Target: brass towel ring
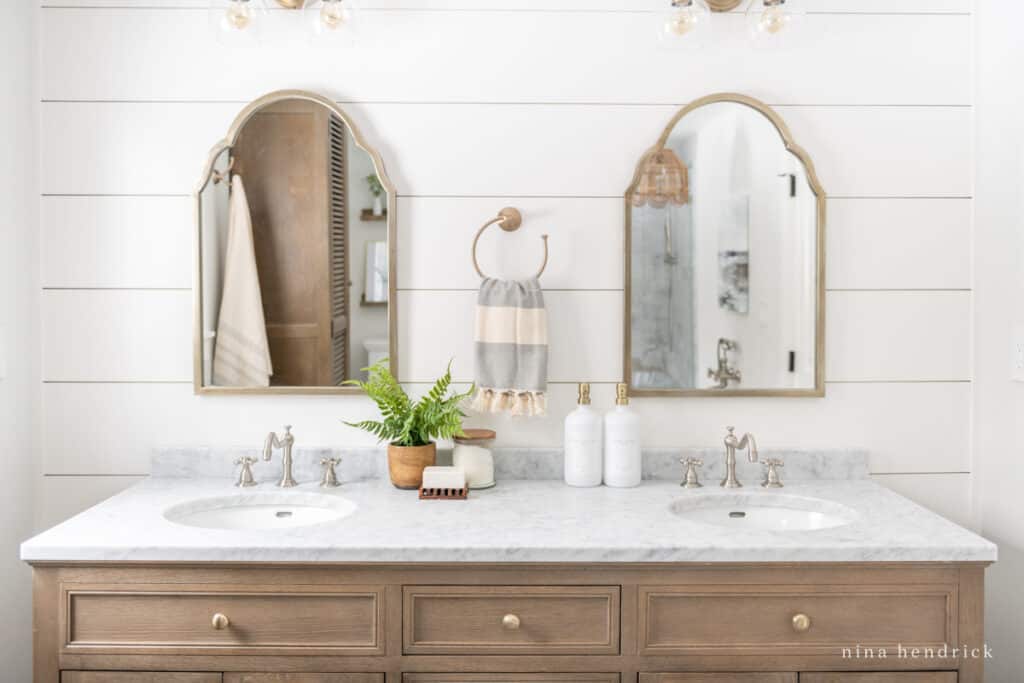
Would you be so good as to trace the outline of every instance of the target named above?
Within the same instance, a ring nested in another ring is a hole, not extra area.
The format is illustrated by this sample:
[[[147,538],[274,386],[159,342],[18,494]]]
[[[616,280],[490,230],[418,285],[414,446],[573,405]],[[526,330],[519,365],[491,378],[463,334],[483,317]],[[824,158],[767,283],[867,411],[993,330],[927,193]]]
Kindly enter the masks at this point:
[[[235,158],[230,155],[228,164],[224,171],[219,171],[215,169],[210,173],[214,184],[218,184],[225,181],[230,186],[231,175],[235,164]]]
[[[518,209],[511,207],[502,208],[497,217],[485,223],[477,232],[472,244],[472,255],[474,267],[481,278],[487,278],[480,266],[477,257],[477,246],[480,238],[484,231],[492,225],[497,224],[506,232],[514,232],[522,226],[522,215]],[[544,233],[541,237],[544,244],[544,258],[539,270],[533,278],[538,279],[546,269],[549,255],[548,248],[548,235]]]

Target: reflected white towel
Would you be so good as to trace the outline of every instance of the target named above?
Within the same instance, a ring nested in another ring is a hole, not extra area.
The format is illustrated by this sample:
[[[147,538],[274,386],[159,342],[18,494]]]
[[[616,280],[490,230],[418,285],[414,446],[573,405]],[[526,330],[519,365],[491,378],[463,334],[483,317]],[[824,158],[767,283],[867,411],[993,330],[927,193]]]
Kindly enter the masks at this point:
[[[273,372],[257,268],[251,219],[247,199],[241,177],[236,174],[232,180],[232,191],[229,208],[229,223],[224,270],[224,283],[216,336],[213,366],[213,378],[215,386],[245,386],[268,387]]]

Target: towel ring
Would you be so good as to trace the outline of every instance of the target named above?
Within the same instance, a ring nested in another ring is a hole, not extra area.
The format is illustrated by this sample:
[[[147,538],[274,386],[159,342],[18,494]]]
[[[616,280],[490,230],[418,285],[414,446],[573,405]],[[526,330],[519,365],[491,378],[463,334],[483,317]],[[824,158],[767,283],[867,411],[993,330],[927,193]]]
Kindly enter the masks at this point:
[[[501,229],[507,232],[514,232],[522,226],[522,216],[519,210],[512,207],[506,207],[501,210],[497,217],[487,222],[478,230],[473,241],[472,250],[472,256],[474,267],[481,278],[487,279],[479,264],[477,257],[477,246],[481,236],[487,228],[497,223]],[[548,245],[548,235],[544,233],[541,237],[544,244],[544,255],[542,264],[534,277],[536,279],[542,275],[546,268],[549,256]]]
[[[225,181],[230,185],[230,181],[235,162],[235,158],[231,155],[227,166],[224,171],[212,170],[211,175],[214,184],[218,184]]]

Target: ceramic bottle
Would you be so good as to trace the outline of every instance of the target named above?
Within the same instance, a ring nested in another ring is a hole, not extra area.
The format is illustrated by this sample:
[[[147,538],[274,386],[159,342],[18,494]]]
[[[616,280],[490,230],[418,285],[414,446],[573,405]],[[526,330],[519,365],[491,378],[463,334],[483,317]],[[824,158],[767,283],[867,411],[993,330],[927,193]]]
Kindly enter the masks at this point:
[[[626,384],[618,384],[616,394],[616,406],[604,417],[604,469],[603,480],[606,485],[612,487],[635,487],[641,483],[642,473],[642,463],[639,418],[629,405],[628,388]]]
[[[601,485],[603,473],[602,442],[602,418],[591,406],[590,385],[582,382],[579,386],[578,405],[566,418],[564,425],[564,475],[566,484],[577,487],[592,487]]]

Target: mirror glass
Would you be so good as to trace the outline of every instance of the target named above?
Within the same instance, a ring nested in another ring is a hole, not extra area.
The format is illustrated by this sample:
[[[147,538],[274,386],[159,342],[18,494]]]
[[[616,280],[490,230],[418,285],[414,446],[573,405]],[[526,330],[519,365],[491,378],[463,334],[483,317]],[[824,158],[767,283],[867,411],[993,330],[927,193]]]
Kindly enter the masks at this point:
[[[302,388],[342,391],[343,381],[366,376],[361,369],[389,355],[394,321],[390,304],[394,293],[392,259],[394,204],[383,168],[333,104],[314,96],[266,97],[243,112],[225,141],[216,147],[197,196],[199,289],[196,381],[200,390],[286,390],[301,394]]]
[[[768,395],[820,395],[823,390],[821,357],[823,289],[820,245],[823,238],[824,197],[808,157],[790,141],[780,118],[757,102],[717,100],[686,108],[639,163],[633,183],[627,193],[627,289],[626,378],[634,393],[681,395],[712,393]]]

